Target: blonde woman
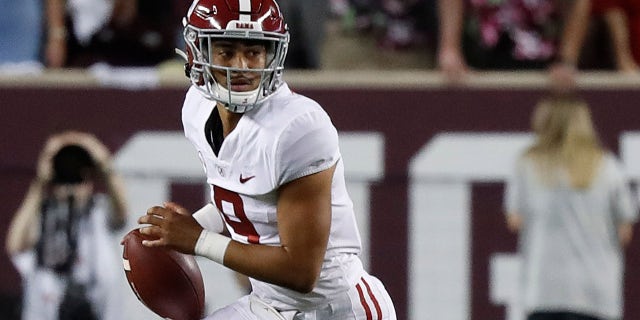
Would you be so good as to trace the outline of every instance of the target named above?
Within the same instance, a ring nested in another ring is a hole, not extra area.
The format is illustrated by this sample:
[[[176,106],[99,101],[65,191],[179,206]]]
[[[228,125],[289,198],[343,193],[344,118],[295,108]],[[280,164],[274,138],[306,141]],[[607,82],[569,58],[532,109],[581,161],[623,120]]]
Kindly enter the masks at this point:
[[[552,97],[540,102],[532,116],[532,127],[536,134],[536,140],[518,160],[515,172],[506,189],[505,204],[507,223],[510,230],[519,233],[519,250],[523,260],[521,278],[521,298],[528,320],[598,320],[622,319],[623,285],[623,249],[632,238],[632,224],[637,218],[637,205],[632,197],[618,160],[601,146],[592,122],[589,108],[584,101],[568,97]]]

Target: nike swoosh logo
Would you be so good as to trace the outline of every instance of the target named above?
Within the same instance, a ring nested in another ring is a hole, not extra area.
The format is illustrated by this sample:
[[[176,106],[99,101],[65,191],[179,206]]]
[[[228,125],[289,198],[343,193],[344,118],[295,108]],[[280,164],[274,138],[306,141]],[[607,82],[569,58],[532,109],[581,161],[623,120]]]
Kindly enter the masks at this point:
[[[254,178],[256,176],[251,176],[244,178],[241,173],[239,180],[241,184],[242,183],[243,184],[250,180]]]

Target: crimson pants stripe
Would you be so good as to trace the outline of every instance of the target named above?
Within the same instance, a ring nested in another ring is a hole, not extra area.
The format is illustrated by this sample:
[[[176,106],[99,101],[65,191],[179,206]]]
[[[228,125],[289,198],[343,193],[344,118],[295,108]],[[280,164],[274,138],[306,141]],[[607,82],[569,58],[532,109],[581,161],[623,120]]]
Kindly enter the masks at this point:
[[[374,304],[375,309],[378,316],[378,320],[382,318],[382,313],[381,308],[378,301],[374,295],[369,285],[364,278],[361,278],[366,288],[369,295],[369,296]]]
[[[370,286],[367,281],[363,278],[360,279],[364,285],[367,291],[369,297],[375,308],[376,314],[376,319],[382,319],[382,311],[379,303],[372,291]],[[356,288],[359,294],[360,301],[365,310],[366,315],[368,320],[373,320],[373,315],[370,307],[366,299],[360,283],[356,284]]]
[[[368,305],[364,296],[364,294],[360,284],[358,283],[356,286],[360,299],[360,301],[365,310],[366,316],[367,316],[367,320],[372,320],[372,314],[370,309]]]

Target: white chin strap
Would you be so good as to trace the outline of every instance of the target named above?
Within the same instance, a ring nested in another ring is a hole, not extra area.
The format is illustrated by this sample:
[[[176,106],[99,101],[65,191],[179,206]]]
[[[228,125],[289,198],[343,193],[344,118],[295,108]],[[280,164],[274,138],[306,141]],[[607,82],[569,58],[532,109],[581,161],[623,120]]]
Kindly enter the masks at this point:
[[[260,87],[256,88],[255,90],[242,92],[231,91],[231,92],[216,82],[214,86],[215,93],[217,97],[221,102],[225,103],[225,108],[232,112],[237,113],[243,113],[248,111],[252,109],[255,105],[258,99],[258,96],[260,91]]]

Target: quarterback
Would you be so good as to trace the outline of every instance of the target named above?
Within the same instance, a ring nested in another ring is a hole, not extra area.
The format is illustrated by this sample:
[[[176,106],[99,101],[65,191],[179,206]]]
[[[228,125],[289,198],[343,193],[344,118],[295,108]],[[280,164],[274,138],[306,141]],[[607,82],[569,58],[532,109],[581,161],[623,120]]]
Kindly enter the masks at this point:
[[[211,191],[211,203],[191,215],[182,207],[172,202],[150,208],[137,222],[144,224],[140,231],[158,239],[143,243],[148,246],[165,246],[187,253],[206,257],[249,277],[253,288],[250,294],[208,315],[205,319],[330,319],[395,320],[396,316],[392,300],[381,282],[364,270],[359,257],[361,243],[353,209],[345,184],[343,163],[338,145],[338,134],[329,117],[319,104],[309,98],[292,92],[282,78],[290,34],[275,0],[194,0],[184,20],[184,38],[186,42],[185,69],[191,83],[182,108],[182,119],[185,135],[193,144],[204,168]]]

